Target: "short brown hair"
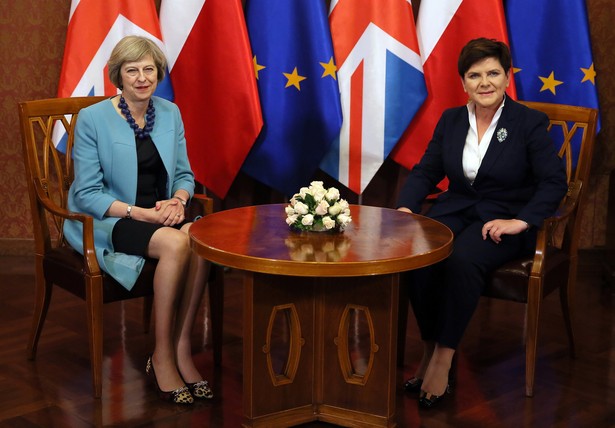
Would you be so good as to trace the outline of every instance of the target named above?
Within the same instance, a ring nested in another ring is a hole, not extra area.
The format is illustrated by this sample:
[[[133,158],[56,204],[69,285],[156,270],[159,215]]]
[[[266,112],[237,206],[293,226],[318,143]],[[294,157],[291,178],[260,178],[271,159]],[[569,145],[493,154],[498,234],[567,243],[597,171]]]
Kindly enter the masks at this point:
[[[469,41],[462,49],[458,61],[458,73],[463,78],[465,74],[470,68],[474,64],[479,61],[486,58],[494,58],[498,60],[506,73],[508,73],[512,64],[510,51],[508,47],[505,43],[494,39],[480,38]]]
[[[145,55],[151,55],[157,69],[157,77],[158,83],[164,79],[167,66],[167,60],[161,49],[151,40],[145,37],[132,35],[122,38],[113,49],[107,63],[108,67],[108,75],[110,80],[117,88],[122,89],[121,74],[121,66],[127,62],[133,62],[141,60]]]

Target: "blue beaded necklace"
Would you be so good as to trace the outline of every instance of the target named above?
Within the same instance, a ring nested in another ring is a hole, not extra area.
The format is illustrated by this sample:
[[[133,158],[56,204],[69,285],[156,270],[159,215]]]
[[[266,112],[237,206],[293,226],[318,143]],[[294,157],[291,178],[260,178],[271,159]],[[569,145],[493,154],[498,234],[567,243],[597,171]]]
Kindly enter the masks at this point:
[[[145,121],[145,125],[143,128],[139,128],[126,103],[124,97],[120,94],[120,99],[118,105],[127,122],[133,130],[137,138],[144,139],[148,137],[153,129],[155,121],[155,108],[151,99],[149,101],[148,107],[146,113]]]

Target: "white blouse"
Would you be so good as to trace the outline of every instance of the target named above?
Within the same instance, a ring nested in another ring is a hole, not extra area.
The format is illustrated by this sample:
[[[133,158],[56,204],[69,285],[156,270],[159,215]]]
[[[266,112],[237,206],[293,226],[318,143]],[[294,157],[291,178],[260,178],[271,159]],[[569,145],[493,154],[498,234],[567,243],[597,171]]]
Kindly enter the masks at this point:
[[[486,153],[493,135],[497,126],[497,123],[502,113],[506,97],[505,96],[502,102],[495,114],[488,128],[479,143],[478,136],[477,125],[475,111],[475,104],[471,101],[467,106],[470,126],[466,138],[462,159],[462,165],[465,177],[473,184],[483,159]]]

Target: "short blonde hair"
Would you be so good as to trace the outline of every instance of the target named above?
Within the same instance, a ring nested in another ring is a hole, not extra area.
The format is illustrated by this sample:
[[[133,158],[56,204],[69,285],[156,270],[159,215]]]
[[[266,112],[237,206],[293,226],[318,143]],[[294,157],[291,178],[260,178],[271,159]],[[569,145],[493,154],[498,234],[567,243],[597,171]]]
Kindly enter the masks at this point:
[[[111,82],[119,89],[123,89],[123,85],[121,79],[121,68],[124,63],[138,61],[147,55],[151,56],[157,69],[157,77],[158,83],[164,79],[167,66],[167,60],[161,49],[151,40],[145,37],[132,35],[122,38],[113,49],[107,63],[108,67],[108,75]]]

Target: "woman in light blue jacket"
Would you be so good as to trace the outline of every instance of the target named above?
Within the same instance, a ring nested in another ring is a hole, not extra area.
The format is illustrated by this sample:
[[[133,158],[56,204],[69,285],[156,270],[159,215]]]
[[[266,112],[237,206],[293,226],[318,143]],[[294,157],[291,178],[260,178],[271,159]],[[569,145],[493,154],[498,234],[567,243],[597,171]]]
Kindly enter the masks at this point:
[[[211,398],[213,394],[207,382],[203,380],[194,364],[191,353],[191,331],[202,294],[207,264],[191,252],[188,231],[191,224],[184,218],[186,205],[194,193],[194,178],[188,160],[182,120],[177,105],[153,95],[159,81],[163,79],[167,63],[163,53],[153,41],[143,37],[129,36],[122,39],[113,49],[108,64],[108,73],[111,81],[122,93],[80,111],[75,130],[74,161],[75,178],[69,192],[68,209],[94,216],[94,229],[97,257],[102,269],[130,291],[140,274],[145,258],[158,259],[154,280],[155,350],[147,360],[146,371],[153,378],[161,398],[177,403],[190,404],[197,398]],[[81,222],[67,221],[64,228],[66,239],[76,250],[83,252]]]

